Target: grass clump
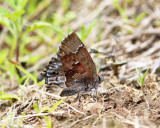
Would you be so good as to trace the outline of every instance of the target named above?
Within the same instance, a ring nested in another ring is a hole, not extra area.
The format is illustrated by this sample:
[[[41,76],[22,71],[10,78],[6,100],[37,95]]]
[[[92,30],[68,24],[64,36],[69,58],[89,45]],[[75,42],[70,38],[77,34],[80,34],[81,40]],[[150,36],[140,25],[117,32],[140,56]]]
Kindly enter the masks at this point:
[[[138,85],[142,88],[144,83],[144,80],[146,75],[149,70],[148,68],[142,76],[141,77],[141,72],[139,71],[137,67],[136,68],[136,72],[138,76],[138,80],[137,81]]]

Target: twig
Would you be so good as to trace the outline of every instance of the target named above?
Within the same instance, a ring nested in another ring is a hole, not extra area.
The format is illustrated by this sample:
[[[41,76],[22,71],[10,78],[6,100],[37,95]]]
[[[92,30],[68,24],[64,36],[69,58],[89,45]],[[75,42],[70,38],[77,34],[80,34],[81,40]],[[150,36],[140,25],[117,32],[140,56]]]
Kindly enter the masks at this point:
[[[71,108],[75,111],[79,113],[84,115],[85,113],[82,112],[78,110],[72,106],[64,102],[62,102]]]
[[[74,126],[74,125],[83,120],[84,121],[85,120],[86,120],[92,117],[94,115],[89,115],[91,116],[88,116],[82,119],[82,120],[78,120],[72,123],[71,125],[67,126],[67,128],[70,127]]]
[[[43,116],[50,115],[54,114],[52,115],[57,114],[63,114],[65,112],[53,112],[51,113],[46,113],[34,114],[22,116],[14,117],[9,119],[9,120],[13,119],[26,118],[32,117]],[[6,119],[2,120],[1,119],[0,123],[3,123],[5,120]]]
[[[104,116],[102,121],[103,125],[102,123],[103,127],[104,128],[106,128],[106,118]]]
[[[52,94],[44,91],[40,91],[38,92],[45,93],[47,95],[51,96],[57,99],[65,99],[67,97],[62,97],[58,95]]]

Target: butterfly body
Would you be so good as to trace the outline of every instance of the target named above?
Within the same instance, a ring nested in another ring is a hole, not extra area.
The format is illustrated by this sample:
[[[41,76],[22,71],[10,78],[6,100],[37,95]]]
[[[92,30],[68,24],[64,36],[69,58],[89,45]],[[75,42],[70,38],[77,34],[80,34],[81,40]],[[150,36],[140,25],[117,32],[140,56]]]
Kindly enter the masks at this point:
[[[73,95],[79,92],[85,92],[97,87],[97,85],[103,81],[103,77],[98,76],[96,69],[96,67],[93,61],[84,45],[76,34],[77,33],[71,32],[73,33],[68,34],[61,43],[61,44],[57,53],[57,58],[52,58],[52,60],[50,61],[48,66],[46,66],[46,71],[41,74],[45,77],[45,83],[48,85],[57,85],[63,88],[64,88],[60,95],[63,96],[68,96]]]

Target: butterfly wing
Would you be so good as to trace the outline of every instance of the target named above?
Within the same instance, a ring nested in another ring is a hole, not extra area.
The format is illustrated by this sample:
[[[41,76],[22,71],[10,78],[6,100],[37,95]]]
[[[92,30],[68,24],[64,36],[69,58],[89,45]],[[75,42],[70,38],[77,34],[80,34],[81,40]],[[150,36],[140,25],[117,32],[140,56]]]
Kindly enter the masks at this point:
[[[75,32],[72,32],[66,37],[64,39],[61,43],[61,44],[57,53],[57,59],[55,58],[52,59],[49,64],[46,68],[47,70],[41,75],[45,76],[45,78],[46,84],[50,85],[55,84],[62,87],[67,88],[65,87],[69,88],[64,90],[67,90],[64,94],[71,91],[76,93],[79,91],[84,89],[84,85],[92,81],[92,82],[96,81],[98,76],[96,71],[96,67],[92,59],[87,50]]]
[[[97,74],[96,67],[90,55],[85,47],[82,42],[76,34],[75,32],[71,32],[61,43],[61,47],[60,45],[58,52],[57,53],[57,57],[58,59],[64,66],[69,68],[70,70],[66,72],[68,77],[72,76],[73,79],[77,78],[78,80],[80,76],[83,80],[84,77],[87,77],[88,81],[95,80],[97,78]]]

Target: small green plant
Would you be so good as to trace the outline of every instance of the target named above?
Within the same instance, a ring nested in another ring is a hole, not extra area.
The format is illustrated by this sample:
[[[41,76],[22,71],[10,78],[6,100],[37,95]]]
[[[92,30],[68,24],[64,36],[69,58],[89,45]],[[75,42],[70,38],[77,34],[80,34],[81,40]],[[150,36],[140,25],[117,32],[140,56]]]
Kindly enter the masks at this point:
[[[6,94],[4,91],[4,86],[2,84],[0,94],[0,100],[8,100],[11,104],[13,99],[18,100],[20,100],[18,97],[11,94]]]
[[[142,19],[146,16],[146,12],[143,12],[141,13],[137,16],[133,16],[133,19],[136,25],[138,25]]]
[[[61,0],[60,4],[61,3],[62,12],[60,13],[55,12],[54,14],[53,23],[54,24],[58,26],[63,26],[65,24],[70,23],[70,21],[72,21],[76,16],[75,12],[69,9],[70,5],[70,1],[68,0]]]
[[[61,5],[64,12],[67,12],[69,8],[70,1],[68,0],[61,0]]]
[[[26,76],[31,78],[34,82],[36,84],[38,84],[36,76],[30,73],[26,70],[20,66],[16,65],[16,66],[21,72],[25,73]]]
[[[24,19],[25,11],[24,9],[29,0],[6,0],[6,1],[8,4],[13,10],[13,12],[11,12],[3,8],[0,8],[0,24],[1,24],[7,28],[10,33],[10,36],[6,36],[6,44],[7,42],[9,46],[11,46],[9,57],[12,58],[15,52],[16,54],[16,61],[19,61],[19,57],[25,52],[24,48],[26,43],[26,37],[28,33],[40,28],[48,27],[53,29],[54,30],[58,33],[62,35],[64,35],[62,30],[58,26],[45,22],[39,21],[27,26],[25,26],[24,22],[23,22],[25,18]],[[21,54],[20,51],[23,51]]]
[[[122,19],[127,23],[128,22],[128,18],[126,14],[125,15],[125,11],[126,9],[121,7],[119,2],[116,0],[112,0],[112,3],[115,9],[117,9],[117,10],[119,13]],[[127,7],[126,6],[126,8],[127,8]]]
[[[2,65],[6,59],[7,56],[9,52],[8,48],[7,50],[5,50],[1,49],[0,52],[0,59],[1,57],[0,61],[0,65]]]
[[[20,83],[25,79],[28,77],[26,75],[22,77],[19,76],[15,67],[16,64],[14,64],[10,62],[7,60],[6,59],[5,66],[1,66],[0,64],[0,69],[4,70],[5,71],[10,73],[8,75],[11,80],[14,76],[17,80],[19,84]]]
[[[9,94],[3,93],[5,94],[0,95],[0,99],[3,100],[7,100],[12,103],[13,98],[14,99],[18,100],[20,99],[16,96]]]
[[[20,117],[18,123],[17,128],[20,128],[21,123],[22,124],[24,117],[26,114],[26,112],[23,112],[21,119]]]
[[[39,111],[38,106],[36,103],[33,103],[33,107],[36,112],[38,113],[42,113],[46,111],[49,111],[51,114],[57,106],[63,102],[63,99],[60,100],[54,104],[51,108],[47,107],[42,107]]]
[[[144,93],[143,87],[143,83],[146,75],[149,70],[149,69],[146,70],[142,77],[141,78],[141,73],[137,68],[136,66],[136,70],[139,80],[138,78],[137,82],[141,88],[141,91],[143,95],[145,100],[148,107],[148,109],[150,109],[150,105]]]
[[[142,77],[141,74],[141,73],[137,68],[136,66],[136,70],[138,77],[138,78],[137,82],[142,89],[144,81],[146,75],[149,70],[148,68],[143,75]]]
[[[29,3],[33,5],[37,3],[33,2],[29,2],[28,0],[5,0],[6,3],[10,9],[10,10],[0,7],[0,24],[4,27],[8,29],[8,31],[4,36],[4,43],[6,43],[8,47],[3,47],[5,48],[0,51],[0,68],[4,71],[5,77],[3,74],[3,78],[9,76],[9,79],[11,79],[15,76],[19,84],[23,81],[28,77],[30,77],[37,85],[37,80],[36,76],[28,72],[23,68],[13,63],[10,63],[11,61],[19,64],[22,62],[26,62],[25,58],[24,60],[24,55],[27,55],[29,59],[26,64],[34,65],[37,61],[38,60],[44,56],[44,54],[33,55],[27,50],[26,45],[27,45],[32,42],[31,41],[39,39],[39,40],[43,40],[43,36],[39,36],[35,37],[28,34],[34,31],[39,30],[43,33],[46,28],[48,33],[48,29],[53,30],[55,31],[57,35],[62,36],[64,36],[64,33],[60,27],[51,23],[43,21],[36,21],[31,24],[27,24],[23,21],[27,21],[27,17],[26,13],[28,13],[27,11],[31,7],[30,5],[27,9],[26,7]],[[20,71],[24,73],[23,77],[20,75]],[[42,85],[42,81],[41,83],[38,83],[38,85]],[[7,57],[10,61],[6,60]],[[37,36],[39,33],[41,32],[37,32]],[[9,46],[10,50],[7,49]],[[7,75],[6,71],[9,72]]]
[[[63,102],[63,99],[60,100],[54,104],[51,108],[47,107],[42,107],[39,111],[38,106],[36,103],[33,103],[33,107],[36,112],[40,114],[41,113],[45,112],[46,111],[50,111],[48,112],[53,113],[54,109],[60,104]],[[44,120],[45,119],[47,126],[47,128],[51,128],[52,124],[50,119],[49,121],[49,118],[47,116],[43,116]]]
[[[98,20],[96,19],[92,21],[89,25],[87,29],[83,26],[81,26],[81,31],[80,35],[82,42],[86,39],[95,25],[97,24]]]
[[[44,120],[45,119],[47,126],[47,128],[52,128],[52,122],[51,121],[47,116],[43,116]]]

